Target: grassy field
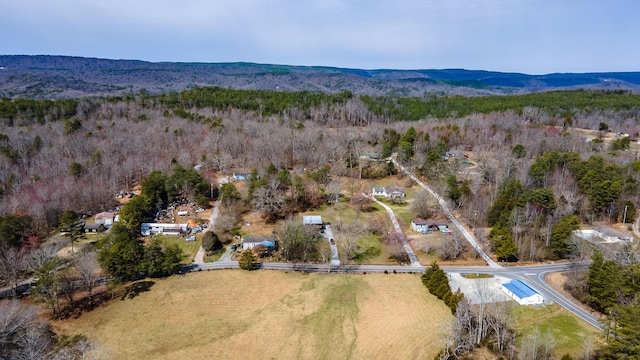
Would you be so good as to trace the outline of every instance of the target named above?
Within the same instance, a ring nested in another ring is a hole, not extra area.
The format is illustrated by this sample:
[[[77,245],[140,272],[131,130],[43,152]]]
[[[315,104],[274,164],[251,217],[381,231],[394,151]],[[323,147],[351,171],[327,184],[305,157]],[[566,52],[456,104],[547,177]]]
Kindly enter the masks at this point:
[[[586,341],[591,339],[595,348],[598,337],[601,333],[592,326],[579,319],[558,305],[553,305],[544,307],[522,306],[514,308],[512,313],[517,324],[516,329],[518,331],[520,342],[525,337],[537,331],[543,339],[549,332],[553,339],[555,351],[558,358],[565,354],[570,354],[575,358],[579,358],[583,355]]]
[[[449,309],[426,291],[417,275],[370,274],[364,275],[325,275],[262,271],[250,272],[228,270],[195,273],[147,283],[148,290],[131,297],[118,298],[105,306],[75,319],[53,323],[56,329],[65,334],[83,334],[97,342],[100,352],[113,359],[398,359],[432,359],[442,346],[441,325],[453,319]]]
[[[189,242],[185,241],[185,237],[170,235],[156,235],[155,237],[163,243],[170,244],[177,244],[183,251],[186,256],[184,262],[187,263],[191,263],[191,261],[195,256],[201,244],[202,233],[196,235],[196,241]]]

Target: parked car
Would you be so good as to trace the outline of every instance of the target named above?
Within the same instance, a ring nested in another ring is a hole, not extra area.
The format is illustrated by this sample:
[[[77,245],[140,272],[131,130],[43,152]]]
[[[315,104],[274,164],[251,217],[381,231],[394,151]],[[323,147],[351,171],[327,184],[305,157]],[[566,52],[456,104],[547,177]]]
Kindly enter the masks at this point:
[[[196,237],[194,236],[189,236],[191,237],[187,237],[186,240],[188,242],[196,241]]]

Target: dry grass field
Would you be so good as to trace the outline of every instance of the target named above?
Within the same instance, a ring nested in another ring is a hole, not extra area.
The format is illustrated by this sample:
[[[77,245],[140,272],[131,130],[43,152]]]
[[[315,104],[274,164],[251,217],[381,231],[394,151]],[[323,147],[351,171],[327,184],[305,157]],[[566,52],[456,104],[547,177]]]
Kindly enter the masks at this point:
[[[100,352],[113,359],[385,359],[433,358],[442,346],[442,325],[453,319],[449,309],[425,290],[418,275],[382,274],[352,275],[328,275],[262,271],[251,272],[229,270],[194,273],[156,281],[149,290],[132,297],[120,298],[79,318],[55,323],[56,329],[65,334],[83,334],[97,342]]]

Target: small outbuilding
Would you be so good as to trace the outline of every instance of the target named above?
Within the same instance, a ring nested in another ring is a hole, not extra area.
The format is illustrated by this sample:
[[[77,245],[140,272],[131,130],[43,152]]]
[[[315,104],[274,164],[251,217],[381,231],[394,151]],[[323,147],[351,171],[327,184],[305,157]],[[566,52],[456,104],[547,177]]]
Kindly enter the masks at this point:
[[[521,305],[540,305],[544,303],[544,300],[542,296],[526,284],[519,280],[513,280],[507,283],[502,284],[502,290],[510,297]]]
[[[320,229],[324,229],[324,223],[321,216],[319,215],[307,215],[303,216],[303,225],[312,226],[316,227]]]

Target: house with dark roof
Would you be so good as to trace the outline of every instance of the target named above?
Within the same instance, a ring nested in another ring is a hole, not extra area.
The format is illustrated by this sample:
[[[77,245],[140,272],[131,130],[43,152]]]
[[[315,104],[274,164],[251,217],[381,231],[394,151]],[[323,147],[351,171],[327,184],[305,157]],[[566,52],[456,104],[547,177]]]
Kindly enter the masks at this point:
[[[386,190],[387,193],[389,198],[393,198],[392,199],[400,197],[404,197],[406,196],[405,191],[403,187],[387,187]]]
[[[105,226],[102,224],[98,224],[92,223],[94,224],[85,224],[83,228],[85,233],[95,233],[102,232],[106,230]]]
[[[411,223],[411,228],[415,231],[424,233],[428,233],[432,231],[440,231],[447,234],[451,234],[451,230],[448,228],[448,224],[446,221],[432,220],[427,220],[419,218],[414,218]]]
[[[521,305],[540,305],[544,303],[544,300],[542,296],[526,284],[519,280],[513,280],[507,283],[502,284],[502,290],[510,297]]]
[[[411,226],[412,230],[425,234],[430,232],[428,227],[429,221],[421,218],[416,218],[411,221]]]

